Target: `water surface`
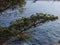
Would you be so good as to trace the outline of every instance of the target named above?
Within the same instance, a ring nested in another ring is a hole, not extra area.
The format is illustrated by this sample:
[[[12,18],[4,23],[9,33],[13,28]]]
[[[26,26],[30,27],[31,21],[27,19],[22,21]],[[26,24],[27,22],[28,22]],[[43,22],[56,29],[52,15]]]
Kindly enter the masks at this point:
[[[51,1],[37,1],[34,3],[31,1],[27,1],[25,6],[23,8],[23,13],[20,13],[19,7],[15,7],[17,8],[13,10],[10,9],[5,11],[1,14],[0,15],[0,25],[2,25],[6,26],[10,24],[8,23],[19,18],[23,16],[27,16],[28,17],[32,14],[34,14],[38,12],[43,13],[41,12],[45,13],[57,15],[59,18],[58,20],[52,22],[50,21],[51,22],[46,22],[45,24],[37,26],[36,28],[32,28],[27,31],[27,33],[31,36],[28,40],[24,42],[18,41],[9,42],[9,44],[14,45],[52,45],[54,43],[59,41],[60,39],[60,2],[56,1],[55,2]]]

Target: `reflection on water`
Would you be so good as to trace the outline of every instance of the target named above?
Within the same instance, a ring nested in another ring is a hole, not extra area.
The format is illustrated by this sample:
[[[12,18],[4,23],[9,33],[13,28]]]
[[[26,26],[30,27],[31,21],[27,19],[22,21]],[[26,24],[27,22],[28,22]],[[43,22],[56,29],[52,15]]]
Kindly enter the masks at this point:
[[[32,28],[25,32],[27,33],[32,36],[31,37],[31,38],[24,42],[17,41],[13,41],[9,42],[9,44],[14,45],[51,45],[56,42],[58,42],[58,40],[60,40],[60,8],[59,10],[60,6],[60,2],[55,1],[57,2],[49,1],[38,1],[34,3],[31,1],[27,1],[27,2],[24,8],[24,12],[21,14],[19,11],[19,7],[12,11],[13,10],[8,10],[2,13],[2,16],[0,13],[0,25],[8,25],[10,21],[14,20],[23,16],[27,16],[28,17],[32,14],[36,13],[37,12],[41,12],[50,14],[54,14],[58,16],[59,18],[59,20],[57,20],[53,22],[50,21],[49,23],[46,23],[40,26],[35,27],[37,28]]]

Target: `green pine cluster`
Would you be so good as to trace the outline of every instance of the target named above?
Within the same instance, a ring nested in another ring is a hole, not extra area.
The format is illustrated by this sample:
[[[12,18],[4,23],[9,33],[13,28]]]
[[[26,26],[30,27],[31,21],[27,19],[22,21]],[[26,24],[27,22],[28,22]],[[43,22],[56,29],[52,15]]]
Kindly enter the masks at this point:
[[[11,22],[9,27],[0,27],[0,36],[15,36],[19,34],[19,35],[20,35],[20,36],[18,37],[21,37],[21,36],[20,33],[21,34],[22,33],[27,30],[33,26],[34,26],[35,28],[38,23],[43,23],[47,21],[53,21],[59,18],[58,17],[58,16],[51,15],[49,14],[37,13],[35,14],[34,14],[29,17],[23,17],[19,19],[18,19],[15,21],[13,21]],[[22,37],[24,37],[24,34],[23,36]],[[25,39],[26,38],[24,38],[24,39]]]

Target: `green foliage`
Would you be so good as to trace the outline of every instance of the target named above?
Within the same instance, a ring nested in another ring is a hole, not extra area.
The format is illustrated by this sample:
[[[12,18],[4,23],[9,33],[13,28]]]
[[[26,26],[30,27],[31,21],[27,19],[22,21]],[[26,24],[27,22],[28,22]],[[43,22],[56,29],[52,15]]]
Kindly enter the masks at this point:
[[[22,7],[23,5],[24,3],[25,5],[25,0],[10,0],[10,2],[12,2],[13,7],[14,5],[18,5]]]
[[[28,17],[23,17],[19,19],[18,19],[15,21],[13,21],[11,22],[9,27],[0,27],[0,36],[15,36],[19,34],[20,33],[19,38],[23,40],[24,40],[29,38],[30,37],[22,32],[27,31],[26,30],[27,27],[29,30],[29,26],[31,28],[33,25],[35,28],[37,21],[43,23],[47,21],[53,21],[59,18],[57,17],[59,16],[56,16],[48,14],[37,13],[35,14],[34,14],[27,18]],[[22,30],[23,28],[23,31],[20,30]],[[18,31],[22,31],[20,32]]]
[[[14,9],[15,6],[18,5],[21,7],[23,7],[25,4],[26,3],[25,0],[1,0],[0,3],[0,11],[4,11],[6,9],[10,8]]]
[[[57,19],[58,19],[58,17],[53,15],[51,17],[50,15],[50,20],[53,21]]]
[[[17,20],[13,22],[12,21],[10,27],[15,29],[18,30],[19,30],[25,27],[26,25],[27,27],[30,23],[29,18],[23,17],[22,18]]]
[[[0,27],[0,36],[4,34],[5,35],[9,35],[10,32],[9,31],[7,27]]]
[[[33,16],[32,14],[30,18],[32,22],[36,22],[37,20],[36,16],[33,14]]]
[[[20,35],[18,35],[18,38],[21,40],[25,40],[29,38],[29,37],[30,36],[25,33],[20,33]]]
[[[17,19],[17,20],[10,23],[12,24],[8,27],[0,27],[0,35],[16,35],[18,32],[19,31],[23,29],[25,30],[26,27],[30,27],[28,26],[31,25],[31,23],[34,27],[35,25],[35,23],[38,21],[43,20],[41,21],[42,23],[50,20],[52,21],[58,19],[58,17],[53,15],[44,14],[36,13],[36,15],[32,14],[34,15],[30,15],[32,16],[28,18],[26,17],[22,17],[21,19]],[[33,24],[32,24],[32,23],[33,23]]]
[[[41,21],[41,23],[51,20],[52,21],[58,19],[58,17],[53,15],[50,15],[50,14],[37,13],[30,16],[28,19],[27,17],[23,17],[21,19],[18,19],[16,21],[13,21],[13,22],[12,21],[10,27],[13,27],[14,29],[16,29],[16,30],[21,30],[22,28],[25,29],[26,27],[29,27],[29,25],[31,25],[32,24],[33,26],[36,26],[36,24],[35,24],[37,21]],[[33,24],[32,24],[33,23]]]
[[[0,27],[0,36],[12,36],[16,35],[18,31],[13,29],[9,30],[9,27]]]

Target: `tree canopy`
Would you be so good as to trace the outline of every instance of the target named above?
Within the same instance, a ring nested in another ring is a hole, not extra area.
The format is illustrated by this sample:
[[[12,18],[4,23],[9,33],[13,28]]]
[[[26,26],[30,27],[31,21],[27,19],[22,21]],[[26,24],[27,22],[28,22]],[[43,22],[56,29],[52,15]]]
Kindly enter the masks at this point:
[[[3,10],[13,7],[12,8],[17,5],[19,5],[21,7],[25,4],[25,0],[0,0],[0,11],[4,11]]]

